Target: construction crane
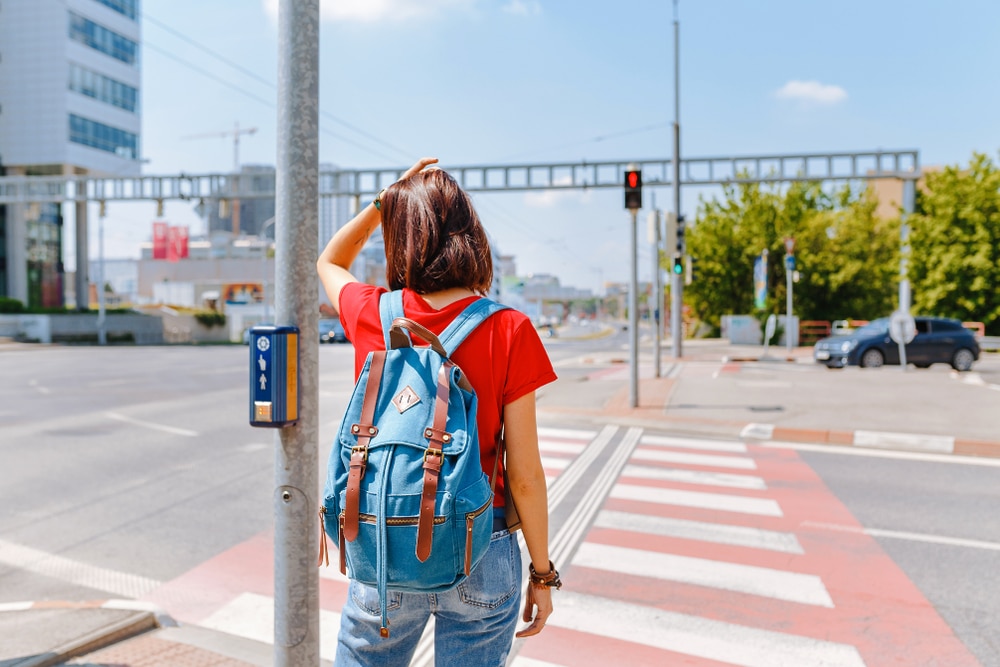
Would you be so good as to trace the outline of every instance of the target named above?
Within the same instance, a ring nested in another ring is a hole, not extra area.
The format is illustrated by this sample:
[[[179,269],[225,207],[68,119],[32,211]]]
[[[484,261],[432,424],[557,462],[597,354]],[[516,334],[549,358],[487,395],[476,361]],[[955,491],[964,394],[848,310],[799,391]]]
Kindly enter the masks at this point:
[[[232,203],[232,231],[234,238],[240,235],[240,203],[235,190],[235,180],[238,176],[240,170],[239,151],[240,136],[243,134],[252,135],[257,131],[257,127],[247,128],[241,128],[237,120],[233,130],[192,135],[181,137],[182,140],[223,137],[233,137],[233,165],[234,189]],[[220,214],[220,218],[225,216]]]

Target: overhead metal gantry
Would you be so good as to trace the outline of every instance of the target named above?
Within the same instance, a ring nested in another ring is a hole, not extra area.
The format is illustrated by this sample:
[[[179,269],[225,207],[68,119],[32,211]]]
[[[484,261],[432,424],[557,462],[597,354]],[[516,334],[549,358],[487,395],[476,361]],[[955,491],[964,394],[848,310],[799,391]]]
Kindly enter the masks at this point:
[[[180,174],[166,176],[106,177],[84,176],[18,176],[0,177],[0,204],[114,201],[132,202],[141,201],[244,199],[272,198],[276,195],[274,174],[247,173],[235,174]],[[916,149],[827,153],[781,154],[772,155],[686,158],[680,160],[680,186],[707,186],[743,183],[775,183],[799,181],[844,181],[897,178],[911,181],[919,176],[919,155]],[[463,166],[442,165],[468,192],[489,192],[602,188],[621,188],[623,174],[629,164],[636,165],[642,170],[644,187],[673,186],[673,164],[670,158],[640,160]],[[373,195],[396,180],[407,168],[321,170],[320,197]]]

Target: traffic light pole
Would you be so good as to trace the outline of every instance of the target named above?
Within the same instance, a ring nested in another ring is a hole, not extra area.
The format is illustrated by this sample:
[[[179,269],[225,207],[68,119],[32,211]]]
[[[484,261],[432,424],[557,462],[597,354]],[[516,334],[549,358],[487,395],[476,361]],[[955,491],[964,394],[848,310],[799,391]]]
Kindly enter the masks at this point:
[[[318,312],[316,304],[318,281],[316,270],[319,199],[318,127],[319,0],[280,0],[278,23],[278,58],[276,206],[275,224],[276,258],[275,323],[299,327],[300,337],[298,372],[300,404],[298,424],[279,429],[276,439],[274,498],[274,556],[275,560],[274,639],[274,666],[279,667],[314,667],[319,664],[319,579],[315,559],[319,546],[318,505]]]
[[[674,75],[675,91],[675,120],[673,126],[674,153],[673,158],[673,179],[674,211],[677,218],[678,236],[682,234],[680,183],[680,152],[679,95],[679,23],[677,17],[677,0],[674,0],[674,52],[675,70]],[[671,273],[671,325],[672,351],[675,359],[680,359],[682,355],[683,332],[682,327],[683,291],[683,278],[675,272]],[[679,241],[677,250],[683,252],[683,244]]]
[[[631,219],[631,268],[629,298],[629,326],[630,348],[630,378],[629,405],[633,408],[638,407],[639,397],[638,378],[638,268],[637,253],[638,249],[637,230],[637,222],[638,208],[629,208]]]

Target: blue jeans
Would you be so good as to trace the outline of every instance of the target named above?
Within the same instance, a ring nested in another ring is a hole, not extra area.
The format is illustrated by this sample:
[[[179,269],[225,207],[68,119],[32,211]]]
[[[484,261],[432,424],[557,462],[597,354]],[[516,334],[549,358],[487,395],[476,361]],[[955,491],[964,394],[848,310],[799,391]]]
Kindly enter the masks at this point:
[[[377,589],[352,580],[349,587],[348,598],[341,612],[341,624],[335,661],[336,667],[405,667],[409,664],[431,613],[435,616],[434,651],[436,667],[503,667],[510,649],[519,615],[521,592],[521,556],[516,536],[504,529],[493,533],[487,553],[463,583],[446,593],[429,594],[389,591],[387,600],[390,636],[382,639],[379,633],[381,621]]]

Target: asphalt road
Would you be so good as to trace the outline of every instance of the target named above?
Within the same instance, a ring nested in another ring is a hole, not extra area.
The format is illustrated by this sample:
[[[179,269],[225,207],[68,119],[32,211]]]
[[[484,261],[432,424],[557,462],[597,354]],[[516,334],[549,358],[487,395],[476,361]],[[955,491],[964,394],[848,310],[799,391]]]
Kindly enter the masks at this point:
[[[0,352],[0,602],[42,599],[76,600],[138,596],[271,527],[274,433],[247,426],[247,347],[218,347],[17,347]],[[865,528],[883,532],[874,536],[985,666],[1000,667],[1000,582],[1000,521],[995,520],[1000,492],[1000,466],[950,461],[852,455],[831,449],[801,454]],[[748,366],[743,373],[727,373],[696,345],[666,409],[680,419],[727,422],[768,419],[793,424],[821,421],[828,428],[949,428],[977,437],[998,436],[1000,424],[992,378],[1000,377],[1000,362],[992,357],[981,363],[978,383],[940,368],[903,373],[898,369],[829,371],[806,364]],[[598,402],[624,385],[587,381],[592,375],[622,369],[625,337],[620,335],[588,341],[554,340],[548,345],[562,380],[539,401]],[[320,349],[320,442],[329,443],[351,389],[352,347],[331,344]],[[328,445],[322,444],[319,461],[325,462]]]

